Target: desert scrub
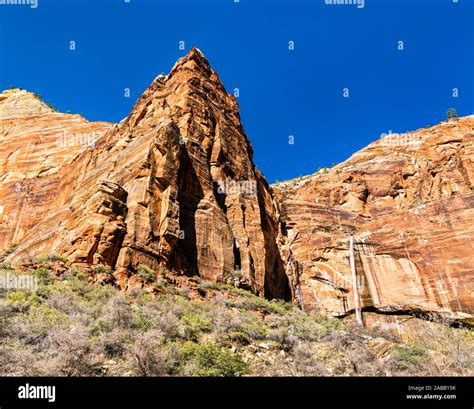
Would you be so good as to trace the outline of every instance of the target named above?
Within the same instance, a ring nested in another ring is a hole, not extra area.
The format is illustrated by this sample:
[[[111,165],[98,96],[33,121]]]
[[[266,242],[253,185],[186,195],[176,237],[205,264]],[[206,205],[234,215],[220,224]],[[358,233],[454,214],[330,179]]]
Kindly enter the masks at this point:
[[[135,327],[138,331],[142,332],[146,332],[150,330],[153,326],[153,321],[150,317],[150,316],[145,313],[142,308],[139,307],[134,305],[135,306],[132,306],[134,316],[133,319],[133,327]]]
[[[112,296],[106,303],[101,311],[99,320],[98,321],[104,331],[110,331],[115,328],[129,329],[134,328],[135,318],[130,302],[124,294],[119,293]]]
[[[295,308],[284,315],[274,313],[265,318],[265,322],[269,329],[266,339],[276,342],[286,351],[290,351],[301,341],[320,342],[328,335],[340,328],[341,324],[336,320],[324,317],[318,314],[309,314]]]
[[[0,265],[0,270],[12,270],[14,269],[11,263],[7,262],[1,262]]]
[[[106,302],[116,291],[111,287],[98,285],[90,282],[83,276],[80,274],[77,276],[73,276],[67,280],[67,284],[71,289],[75,293],[81,297],[87,302],[100,304]]]
[[[440,368],[434,361],[431,355],[424,348],[417,345],[411,345],[399,344],[394,346],[389,358],[386,362],[384,368],[388,371],[388,375],[403,376],[415,373],[415,374],[423,376],[429,376],[435,374],[440,374]]]
[[[414,363],[416,364],[419,360],[425,358],[426,354],[425,350],[421,347],[416,345],[409,346],[405,345],[395,345],[392,352],[394,358],[397,360],[409,363]]]
[[[113,274],[113,271],[111,267],[109,266],[102,265],[98,265],[96,266],[95,266],[93,271],[98,274],[109,274],[109,275]]]
[[[232,377],[245,375],[248,371],[248,367],[246,363],[242,361],[240,357],[222,348],[215,344],[209,343],[200,343],[186,342],[180,345],[180,373],[186,375],[216,377],[221,376]]]
[[[385,341],[388,349],[382,360],[376,353],[372,339],[380,339],[380,333],[365,331],[326,316],[302,311],[288,302],[263,300],[242,289],[220,284],[208,284],[198,279],[186,281],[191,290],[180,296],[178,287],[171,283],[153,296],[140,288],[123,294],[115,287],[89,282],[85,273],[69,268],[58,278],[42,264],[39,270],[48,273],[36,291],[14,291],[5,293],[5,299],[0,301],[0,375],[13,375],[176,376],[233,376],[246,374],[276,376],[357,375],[456,375],[473,373],[472,331],[424,321],[414,326],[413,343]],[[202,288],[207,291],[205,298],[197,298],[193,288]]]
[[[53,279],[48,269],[43,267],[37,269],[32,271],[33,276],[35,276],[38,280],[39,284],[43,284],[45,285],[53,283]]]
[[[431,350],[441,354],[449,360],[447,367],[441,368],[443,374],[456,373],[463,375],[472,375],[474,372],[474,333],[472,329],[466,328],[457,328],[453,327],[453,321],[447,317],[433,314],[430,317],[431,321],[419,321],[411,334],[414,338],[416,343],[421,344]]]
[[[225,324],[220,322],[216,327],[214,331],[216,338],[229,345],[236,343],[240,345],[246,345],[250,344],[254,341],[262,340],[266,339],[268,329],[266,323],[255,313],[245,311],[237,315],[230,315],[229,314]]]
[[[35,257],[32,261],[37,264],[46,264],[50,261],[50,256],[46,254],[42,254],[42,255]]]
[[[19,290],[17,291],[11,291],[6,294],[5,301],[10,304],[16,311],[20,311],[24,312],[29,310],[32,306],[37,306],[43,302],[36,292],[32,292]]]
[[[184,339],[188,339],[196,341],[200,338],[203,333],[210,333],[213,327],[212,321],[202,309],[198,307],[194,304],[190,304],[190,308],[186,308],[182,313],[180,319],[180,331],[181,335]]]
[[[69,261],[66,255],[54,253],[48,256],[49,261],[58,261],[68,265]]]
[[[28,344],[35,344],[39,347],[43,341],[54,328],[66,328],[70,325],[70,320],[69,316],[43,303],[37,305],[33,305],[24,313],[18,314],[11,318],[8,324],[7,329],[11,337],[19,339]]]
[[[153,282],[155,278],[155,271],[146,265],[142,264],[140,264],[137,268],[137,274],[143,282],[148,283]]]
[[[264,314],[269,314],[273,313],[278,314],[285,314],[292,310],[293,306],[291,303],[280,300],[268,300],[257,296],[248,291],[229,286],[224,286],[222,287],[238,297],[235,300],[230,302],[229,305],[240,309],[247,310],[259,311]]]

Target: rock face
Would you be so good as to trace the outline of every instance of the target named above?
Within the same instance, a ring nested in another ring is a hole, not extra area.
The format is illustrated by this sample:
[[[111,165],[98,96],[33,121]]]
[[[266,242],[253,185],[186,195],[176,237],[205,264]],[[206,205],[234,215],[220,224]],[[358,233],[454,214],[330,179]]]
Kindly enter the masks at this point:
[[[241,285],[262,296],[295,300],[306,310],[321,310],[338,317],[354,312],[353,284],[348,257],[349,236],[354,236],[357,275],[362,306],[367,310],[389,313],[412,311],[446,311],[458,319],[473,319],[474,239],[474,116],[449,120],[435,127],[401,135],[389,135],[369,145],[338,166],[305,178],[292,187],[289,181],[284,189],[271,189],[252,161],[252,148],[240,122],[238,106],[234,97],[226,92],[217,75],[199,50],[194,49],[178,61],[167,76],[158,76],[135,104],[129,116],[118,124],[90,123],[80,116],[57,113],[27,91],[13,90],[0,94],[0,250],[8,249],[6,261],[23,262],[42,254],[61,253],[77,264],[102,264],[112,267],[116,280],[124,290],[145,285],[138,271],[141,264],[183,275],[197,275],[212,281],[238,280]]]
[[[354,311],[353,282],[348,258],[350,234],[355,238],[356,267],[362,304],[366,309],[387,312],[416,311],[446,311],[458,318],[471,318],[474,310],[474,170],[474,116],[449,120],[437,126],[402,135],[387,135],[355,154],[347,161],[329,170],[323,170],[301,182],[301,186],[287,189],[279,193],[282,228],[280,237],[281,247],[294,295],[305,309],[321,309],[338,317]]]
[[[189,54],[178,61],[167,77],[159,76],[137,102],[129,116],[119,124],[108,130],[97,139],[93,150],[87,149],[57,159],[64,164],[64,173],[50,189],[54,200],[49,201],[48,216],[44,212],[27,234],[15,235],[4,243],[15,241],[21,243],[9,260],[19,261],[40,253],[63,253],[74,263],[101,263],[113,267],[122,289],[142,285],[135,272],[140,264],[146,264],[157,271],[162,268],[188,275],[199,275],[206,279],[217,281],[235,277],[257,294],[282,298],[289,297],[289,290],[276,241],[278,226],[269,186],[252,161],[252,147],[242,128],[235,98],[226,92],[217,75],[199,50],[193,49]],[[27,227],[17,222],[22,230]]]
[[[63,179],[71,170],[70,163],[81,151],[90,147],[98,137],[111,128],[113,124],[101,123],[90,123],[81,116],[56,113],[31,93],[16,89],[3,92],[0,96],[0,249],[6,249],[14,243],[20,243],[30,231],[62,203],[60,184]]]

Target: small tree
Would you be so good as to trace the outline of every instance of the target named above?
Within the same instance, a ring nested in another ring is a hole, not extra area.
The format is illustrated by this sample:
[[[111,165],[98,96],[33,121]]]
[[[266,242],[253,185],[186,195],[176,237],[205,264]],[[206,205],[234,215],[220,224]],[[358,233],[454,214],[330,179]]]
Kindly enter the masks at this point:
[[[457,111],[453,108],[449,108],[447,112],[447,115],[448,119],[456,118],[458,115],[457,116]]]

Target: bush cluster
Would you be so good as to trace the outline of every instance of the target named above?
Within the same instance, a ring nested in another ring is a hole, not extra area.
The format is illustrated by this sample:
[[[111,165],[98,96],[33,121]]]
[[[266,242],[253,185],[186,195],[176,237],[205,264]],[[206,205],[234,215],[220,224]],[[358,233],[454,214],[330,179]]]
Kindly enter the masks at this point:
[[[189,287],[180,290],[168,283],[158,295],[153,296],[141,290],[123,293],[115,288],[91,283],[81,271],[71,268],[58,280],[46,264],[31,272],[39,278],[39,288],[35,291],[9,291],[0,302],[0,375],[31,376],[182,376],[245,376],[396,375],[473,375],[474,342],[471,331],[452,328],[442,321],[418,325],[413,343],[404,343],[378,333],[357,330],[337,320],[315,313],[306,313],[287,302],[266,300],[233,286],[201,282],[193,290]],[[152,269],[138,266],[144,280],[156,277]],[[386,346],[383,358],[372,345],[377,343]]]

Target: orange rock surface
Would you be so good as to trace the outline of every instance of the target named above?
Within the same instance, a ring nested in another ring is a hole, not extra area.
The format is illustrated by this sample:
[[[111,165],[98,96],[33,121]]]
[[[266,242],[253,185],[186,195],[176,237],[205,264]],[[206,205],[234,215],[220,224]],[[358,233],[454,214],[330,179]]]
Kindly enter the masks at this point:
[[[56,113],[32,94],[26,91],[16,89],[5,91],[0,95],[0,249],[5,249],[15,243],[20,243],[33,228],[59,206],[63,199],[60,190],[61,180],[72,170],[77,175],[78,170],[71,169],[70,163],[82,150],[92,148],[95,140],[114,125],[106,123],[91,123],[79,115]]]
[[[474,161],[474,116],[449,120],[433,127],[401,135],[395,134],[387,135],[358,152],[346,161],[331,169],[325,169],[280,192],[280,208],[282,227],[281,246],[294,295],[305,309],[320,309],[335,315],[344,315],[354,310],[353,283],[348,259],[350,234],[355,238],[356,266],[362,304],[366,308],[387,312],[414,311],[445,311],[461,319],[471,319],[474,308],[473,288],[474,282]]]
[[[167,76],[159,76],[137,102],[128,118],[99,136],[93,148],[69,153],[70,157],[56,157],[66,168],[44,199],[48,210],[29,224],[20,220],[5,226],[8,232],[14,227],[26,232],[4,241],[4,245],[15,240],[20,245],[9,258],[15,262],[42,253],[63,253],[74,263],[101,263],[113,267],[122,288],[126,289],[142,284],[135,273],[139,264],[146,264],[158,271],[162,268],[189,275],[198,274],[208,280],[224,281],[235,276],[255,293],[273,297],[284,297],[290,294],[275,241],[278,227],[269,186],[252,161],[252,147],[242,127],[235,98],[226,92],[217,75],[199,50],[193,49],[188,55],[179,60]],[[3,144],[6,157],[11,157],[11,146]]]
[[[349,237],[354,235],[357,279],[363,308],[388,314],[412,311],[446,312],[457,319],[472,320],[474,267],[474,116],[453,119],[430,128],[402,135],[390,134],[378,140],[334,168],[270,187],[252,161],[253,149],[242,127],[235,97],[227,93],[217,75],[199,50],[193,48],[189,54],[179,60],[167,76],[158,76],[136,103],[129,116],[118,124],[92,123],[80,116],[57,113],[27,91],[11,90],[0,94],[0,250],[11,248],[4,260],[19,263],[43,254],[63,254],[76,264],[104,264],[113,268],[115,278],[124,290],[144,285],[137,271],[140,264],[184,275],[198,275],[212,281],[236,281],[261,296],[291,299],[307,310],[320,310],[339,317],[354,312],[354,294],[349,261]]]

